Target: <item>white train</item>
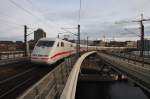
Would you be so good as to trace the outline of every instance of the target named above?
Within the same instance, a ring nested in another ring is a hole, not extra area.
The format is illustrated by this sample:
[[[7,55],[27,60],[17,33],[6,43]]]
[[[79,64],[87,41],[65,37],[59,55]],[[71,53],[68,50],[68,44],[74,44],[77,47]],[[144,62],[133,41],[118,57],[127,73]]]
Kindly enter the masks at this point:
[[[76,44],[74,43],[69,42],[61,39],[55,38],[57,39],[43,38],[41,39],[37,42],[31,55],[31,62],[34,63],[38,63],[47,64],[49,65],[54,63],[61,59],[62,59],[71,55],[76,54]],[[102,50],[117,51],[127,49],[124,47],[103,47],[97,46],[99,47],[93,46],[88,46],[88,51],[93,50]],[[80,45],[80,52],[87,51],[87,45]]]
[[[31,55],[31,61],[32,63],[36,63],[49,64],[49,65],[52,64],[65,57],[67,57],[71,55],[76,53],[76,45],[77,44],[73,43],[60,39],[56,38],[58,39],[56,39],[43,38],[39,40],[35,46],[33,51]],[[80,45],[80,52],[85,51],[87,50],[87,46],[85,45]],[[93,48],[94,47],[90,47],[88,48],[89,50]]]

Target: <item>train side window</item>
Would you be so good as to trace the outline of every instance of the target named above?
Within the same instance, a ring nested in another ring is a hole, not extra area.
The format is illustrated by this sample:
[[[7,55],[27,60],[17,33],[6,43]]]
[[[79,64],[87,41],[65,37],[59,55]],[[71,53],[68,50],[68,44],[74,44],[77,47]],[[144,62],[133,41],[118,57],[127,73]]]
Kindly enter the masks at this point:
[[[59,43],[58,41],[57,47],[59,47]]]
[[[61,47],[64,47],[64,43],[62,41],[61,43]]]

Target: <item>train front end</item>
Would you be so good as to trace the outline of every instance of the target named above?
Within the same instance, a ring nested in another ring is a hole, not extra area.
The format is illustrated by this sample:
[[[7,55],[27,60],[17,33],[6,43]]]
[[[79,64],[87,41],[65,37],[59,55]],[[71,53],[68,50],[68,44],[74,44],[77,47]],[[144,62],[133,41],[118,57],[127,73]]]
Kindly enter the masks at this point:
[[[50,63],[49,60],[49,56],[53,47],[53,46],[55,42],[55,40],[53,39],[49,39],[43,38],[39,40],[35,46],[33,51],[31,55],[31,61],[32,63],[41,64],[49,64]]]

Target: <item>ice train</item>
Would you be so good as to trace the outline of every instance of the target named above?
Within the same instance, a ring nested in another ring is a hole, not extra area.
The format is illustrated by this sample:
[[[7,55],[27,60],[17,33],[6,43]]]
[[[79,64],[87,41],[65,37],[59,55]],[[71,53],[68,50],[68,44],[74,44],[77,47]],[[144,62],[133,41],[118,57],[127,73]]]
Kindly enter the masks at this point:
[[[52,38],[54,39],[48,38],[43,38],[41,39],[37,42],[31,55],[31,62],[34,63],[48,64],[49,65],[54,63],[61,59],[62,59],[71,55],[76,54],[77,50],[76,52],[76,44],[68,41],[57,38],[56,39]],[[88,48],[88,51],[93,50],[103,50],[116,51],[118,51],[116,52],[121,51],[126,49],[126,47],[110,47],[94,46],[80,45],[80,52],[87,51]]]
[[[48,64],[49,65],[54,63],[63,58],[67,57],[71,55],[76,54],[76,44],[74,43],[72,43],[68,41],[56,38],[57,39],[43,38],[41,39],[37,42],[31,55],[31,62],[34,63]],[[80,52],[85,51],[87,50],[87,45],[80,45]],[[88,49],[89,50],[91,50],[95,48],[96,47],[89,46]]]

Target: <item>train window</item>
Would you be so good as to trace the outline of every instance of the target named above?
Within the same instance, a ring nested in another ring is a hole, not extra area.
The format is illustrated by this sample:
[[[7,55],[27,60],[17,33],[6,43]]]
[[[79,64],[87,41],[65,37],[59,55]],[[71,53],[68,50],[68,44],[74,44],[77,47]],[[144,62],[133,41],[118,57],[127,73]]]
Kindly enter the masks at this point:
[[[58,41],[57,47],[59,47],[59,43]]]
[[[54,43],[54,41],[39,41],[37,44],[38,47],[42,47],[40,46],[47,47],[52,47]]]
[[[61,43],[61,47],[64,47],[64,43],[62,41]]]

